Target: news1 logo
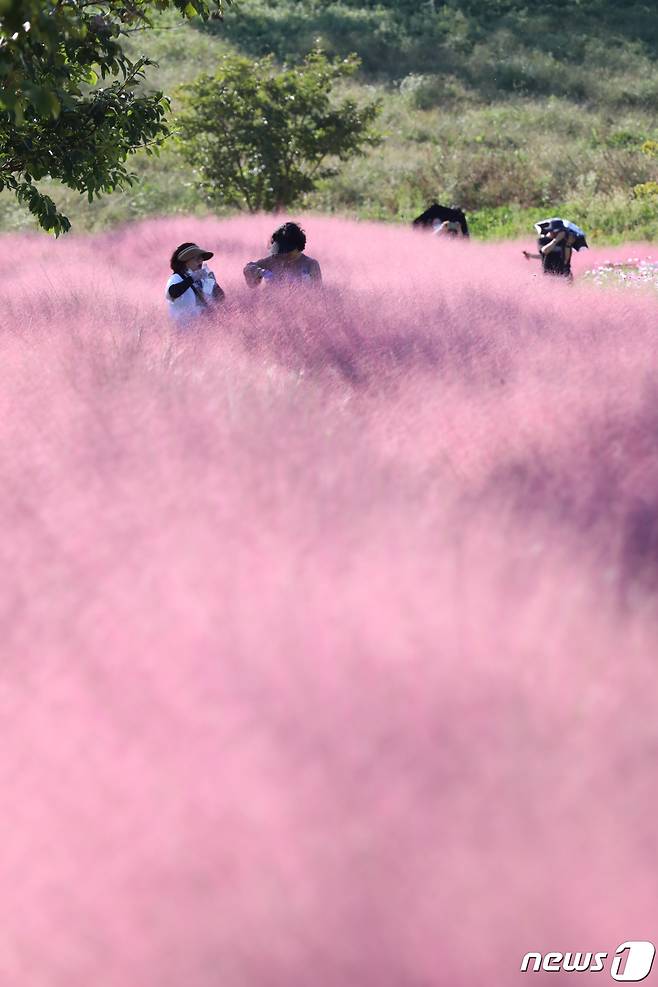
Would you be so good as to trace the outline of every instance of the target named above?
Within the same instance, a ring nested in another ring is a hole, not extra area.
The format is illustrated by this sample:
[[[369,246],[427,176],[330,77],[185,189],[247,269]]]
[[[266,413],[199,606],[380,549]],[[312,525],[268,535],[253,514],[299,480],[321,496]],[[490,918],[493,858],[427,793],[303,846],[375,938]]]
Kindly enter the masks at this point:
[[[545,954],[530,952],[525,955],[521,963],[521,972],[537,972],[541,970],[547,972],[603,972],[606,968],[607,952],[587,953],[568,953],[550,952]],[[651,972],[656,952],[654,944],[647,941],[628,941],[620,945],[612,958],[609,972],[612,979],[619,982],[635,983],[645,980]]]

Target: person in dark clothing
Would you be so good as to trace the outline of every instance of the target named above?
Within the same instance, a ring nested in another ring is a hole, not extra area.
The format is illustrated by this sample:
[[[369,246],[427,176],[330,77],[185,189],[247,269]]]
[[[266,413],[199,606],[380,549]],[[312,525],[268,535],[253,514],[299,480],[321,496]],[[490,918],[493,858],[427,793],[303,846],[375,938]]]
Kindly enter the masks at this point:
[[[213,253],[202,249],[194,243],[187,242],[180,245],[172,255],[170,263],[173,273],[168,280],[166,288],[166,296],[171,317],[179,324],[187,323],[225,299],[224,290],[217,284],[214,273],[208,269],[205,262],[213,257]]]
[[[465,238],[469,236],[469,231],[466,216],[462,209],[458,207],[447,207],[435,202],[412,222],[413,228],[428,229],[436,229],[441,227],[443,223],[458,224],[462,234]]]
[[[570,281],[574,280],[571,270],[571,262],[574,250],[579,251],[584,248],[588,248],[586,235],[582,229],[571,221],[555,217],[535,223],[535,229],[538,235],[538,253],[533,253],[523,250],[526,259],[534,258],[542,260],[543,273],[547,275],[562,277]]]
[[[542,262],[543,274],[563,277],[572,280],[571,261],[573,245],[575,238],[565,230],[556,232],[553,236],[541,239],[547,241],[542,244],[540,251]]]
[[[532,253],[524,250],[523,253],[526,259],[540,259],[542,263],[542,270],[545,275],[562,277],[572,282],[571,261],[572,253],[576,238],[575,234],[556,221],[553,225],[538,237],[538,253]]]

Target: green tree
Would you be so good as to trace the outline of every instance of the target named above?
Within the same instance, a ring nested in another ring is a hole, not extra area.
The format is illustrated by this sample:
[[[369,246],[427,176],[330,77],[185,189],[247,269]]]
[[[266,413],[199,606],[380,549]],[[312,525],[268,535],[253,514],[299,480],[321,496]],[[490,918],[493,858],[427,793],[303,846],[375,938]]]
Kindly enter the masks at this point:
[[[42,227],[57,234],[68,230],[71,222],[59,212],[54,202],[40,191],[34,182],[49,176],[86,195],[91,203],[94,197],[132,183],[124,162],[141,146],[153,151],[168,135],[166,116],[168,104],[162,93],[140,93],[139,85],[150,62],[146,57],[131,61],[122,47],[127,34],[150,27],[154,12],[174,7],[184,16],[221,16],[222,0],[15,0],[0,0],[0,190],[7,187],[37,218]]]
[[[255,62],[240,56],[225,56],[215,76],[203,75],[182,92],[183,108],[177,120],[180,152],[196,170],[209,199],[231,205],[246,205],[250,211],[278,209],[290,205],[315,188],[318,181],[337,173],[327,162],[328,157],[342,161],[361,153],[380,139],[371,127],[380,109],[378,100],[360,106],[350,97],[332,98],[336,82],[355,73],[360,63],[355,55],[332,62],[320,50],[313,50],[300,65],[277,71],[271,55]]]

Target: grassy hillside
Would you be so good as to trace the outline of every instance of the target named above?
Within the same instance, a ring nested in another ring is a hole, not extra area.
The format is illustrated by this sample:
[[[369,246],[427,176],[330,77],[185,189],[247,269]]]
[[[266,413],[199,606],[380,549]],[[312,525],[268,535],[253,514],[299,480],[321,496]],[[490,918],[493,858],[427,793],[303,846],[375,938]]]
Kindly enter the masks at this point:
[[[135,53],[143,51],[160,62],[149,83],[170,92],[202,71],[211,71],[220,53],[236,49],[256,56],[271,50],[282,61],[299,59],[318,39],[331,53],[359,52],[363,72],[352,88],[362,95],[378,94],[382,99],[383,145],[344,168],[338,177],[325,183],[304,206],[365,217],[407,220],[436,195],[474,212],[473,229],[480,236],[512,235],[526,230],[538,211],[568,210],[599,239],[654,238],[658,233],[658,195],[650,184],[658,181],[658,159],[643,152],[645,141],[658,138],[658,20],[647,2],[620,6],[601,0],[548,0],[530,5],[514,0],[413,3],[409,0],[361,3],[344,0],[238,0],[222,24],[181,23],[168,15],[160,19],[155,30],[133,40]],[[118,221],[156,213],[203,212],[207,209],[187,168],[170,145],[158,159],[135,158],[138,181],[133,189],[90,206],[69,191],[56,192],[79,228],[99,228]],[[0,196],[0,222],[5,229],[29,226],[29,220],[9,199]]]

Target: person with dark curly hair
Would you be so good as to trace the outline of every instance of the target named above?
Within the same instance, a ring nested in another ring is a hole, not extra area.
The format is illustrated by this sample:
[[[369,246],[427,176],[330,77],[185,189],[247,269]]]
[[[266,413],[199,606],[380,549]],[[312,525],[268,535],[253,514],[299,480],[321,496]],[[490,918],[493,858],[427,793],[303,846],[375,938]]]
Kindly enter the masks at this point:
[[[273,232],[269,242],[269,255],[265,258],[250,262],[244,267],[244,276],[248,286],[254,288],[263,283],[277,285],[300,285],[319,286],[322,282],[321,268],[318,262],[304,253],[306,242],[306,235],[297,223],[287,222]]]
[[[174,321],[180,325],[188,323],[193,319],[212,310],[218,303],[224,300],[225,296],[223,289],[217,284],[214,273],[208,269],[206,261],[213,257],[213,252],[202,250],[196,243],[186,242],[177,247],[171,257],[170,264],[173,273],[167,281],[166,294],[170,314]]]

